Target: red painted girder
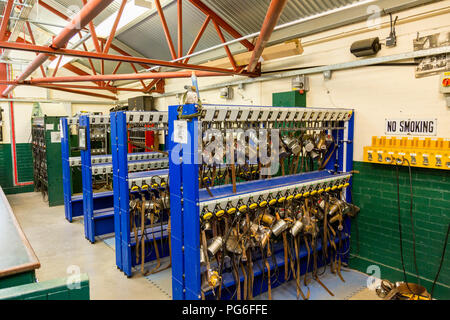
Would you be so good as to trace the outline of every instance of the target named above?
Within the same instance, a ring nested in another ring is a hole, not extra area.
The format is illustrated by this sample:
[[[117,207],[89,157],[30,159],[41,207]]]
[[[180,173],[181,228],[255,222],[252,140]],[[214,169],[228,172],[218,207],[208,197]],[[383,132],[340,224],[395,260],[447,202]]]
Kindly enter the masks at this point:
[[[287,0],[272,0],[269,7],[264,21],[261,30],[261,32],[257,40],[252,56],[248,65],[248,72],[254,72],[261,56],[271,36],[273,31],[276,26],[284,8],[287,3]]]
[[[49,47],[19,43],[15,42],[15,43],[1,41],[0,44],[0,48],[36,52],[40,52],[45,55],[48,54],[59,54],[84,58],[89,58],[114,61],[118,61],[134,63],[139,63],[184,69],[188,69],[213,72],[217,72],[229,74],[235,74],[235,70],[207,66],[186,64],[177,62],[172,62],[152,59],[137,57],[114,55],[92,52],[88,52],[70,49],[53,49]],[[245,73],[242,75],[250,75]]]
[[[7,35],[6,34],[7,29],[9,20],[14,4],[14,0],[8,0],[5,9],[3,13],[3,16],[0,27],[0,40],[5,40]]]
[[[176,59],[177,58],[176,54],[168,26],[166,21],[165,16],[163,11],[159,0],[154,0],[157,9],[163,28],[166,38],[172,57],[172,59]]]
[[[177,72],[166,72],[150,73],[128,74],[106,75],[73,76],[61,77],[35,78],[22,83],[28,84],[49,83],[74,82],[102,81],[136,80],[158,79],[175,78],[188,78],[192,76],[192,71],[179,71]],[[227,76],[227,74],[217,72],[197,71],[195,73],[197,77]]]
[[[207,6],[200,0],[188,0],[207,16],[209,16],[228,33],[235,38],[240,38],[243,36],[238,32],[219,16]],[[247,40],[242,40],[241,43],[243,45],[251,52],[254,48],[253,44]]]
[[[82,28],[91,21],[104,9],[113,1],[111,0],[90,0],[64,29],[53,39],[51,48],[56,49],[64,47],[71,38]],[[23,73],[16,79],[20,82],[25,80],[50,57],[45,53],[41,53],[30,63]],[[8,96],[10,92],[14,89],[14,86],[8,86],[8,88],[2,92],[2,96]]]

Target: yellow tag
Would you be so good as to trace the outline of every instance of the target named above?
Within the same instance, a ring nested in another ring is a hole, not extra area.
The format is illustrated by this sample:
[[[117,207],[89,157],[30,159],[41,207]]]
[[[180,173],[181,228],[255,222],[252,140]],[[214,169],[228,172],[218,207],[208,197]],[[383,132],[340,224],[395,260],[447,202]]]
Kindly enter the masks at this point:
[[[208,220],[212,218],[213,214],[210,212],[208,212],[204,214],[203,217],[204,220]]]
[[[305,197],[308,197],[310,194],[310,192],[306,192],[302,195]]]
[[[271,205],[271,206],[275,204],[276,204],[277,200],[276,199],[272,199],[271,201],[270,199],[269,205]]]
[[[236,208],[231,208],[227,211],[228,215],[229,213],[230,215],[235,213],[236,212]]]
[[[265,207],[267,205],[267,201],[263,201],[259,204],[260,206],[261,207]]]
[[[247,210],[247,206],[245,205],[244,205],[240,207],[239,210],[241,212],[245,212]]]
[[[218,210],[220,211],[216,212],[216,216],[219,217],[223,216],[225,213],[225,211],[223,210]]]
[[[255,203],[254,203],[249,206],[251,210],[252,209],[253,210],[257,208],[259,206]]]

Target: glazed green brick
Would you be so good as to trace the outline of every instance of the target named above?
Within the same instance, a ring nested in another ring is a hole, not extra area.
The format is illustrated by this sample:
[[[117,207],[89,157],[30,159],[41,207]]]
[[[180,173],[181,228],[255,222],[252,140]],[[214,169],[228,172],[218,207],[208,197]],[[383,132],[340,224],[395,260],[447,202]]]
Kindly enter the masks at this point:
[[[15,186],[13,179],[13,168],[11,152],[11,144],[0,144],[0,184],[5,194],[12,194],[26,192],[32,192],[34,189],[33,185],[29,186]],[[18,177],[20,182],[29,181],[29,179],[25,179],[27,177],[22,168],[26,168],[27,166],[22,167],[21,161],[22,161],[21,157],[19,162],[18,160]],[[25,164],[28,158],[24,157]],[[21,176],[24,172],[25,176]],[[28,143],[23,145],[29,145]],[[18,151],[20,156],[20,151]],[[17,145],[20,147],[20,144]]]
[[[385,265],[383,272],[390,281],[401,281],[403,277],[401,270],[400,247],[398,224],[397,181],[395,167],[355,162],[353,168],[361,173],[355,174],[353,180],[353,202],[361,208],[357,223],[352,223],[351,252],[356,254],[357,238],[359,238],[359,258],[350,260],[350,266],[365,272],[367,264],[363,259],[369,259]],[[420,275],[426,279],[421,279],[429,291],[439,265],[447,226],[450,221],[450,172],[442,170],[412,168],[413,198],[413,213],[416,242],[416,254]],[[408,169],[401,167],[399,171],[401,218],[402,226],[404,259],[409,280],[415,281],[414,273],[412,231],[410,223],[410,181]],[[449,284],[450,274],[449,259],[446,257],[438,282]],[[436,285],[435,294],[437,298],[448,297],[448,289],[440,285]],[[356,237],[356,225],[360,236]]]

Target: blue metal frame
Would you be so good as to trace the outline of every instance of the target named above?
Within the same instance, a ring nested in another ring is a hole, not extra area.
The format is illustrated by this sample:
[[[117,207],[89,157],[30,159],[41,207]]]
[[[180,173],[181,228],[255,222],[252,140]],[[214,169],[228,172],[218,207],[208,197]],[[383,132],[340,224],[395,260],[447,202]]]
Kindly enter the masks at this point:
[[[91,243],[95,243],[95,236],[111,233],[114,231],[113,210],[113,192],[108,192],[94,193],[93,189],[92,174],[92,162],[91,151],[90,130],[90,123],[88,115],[83,115],[79,117],[79,126],[85,128],[86,128],[86,150],[81,150],[81,162],[83,193],[83,209],[85,236]]]
[[[136,264],[135,247],[136,245],[131,237],[129,208],[130,194],[130,190],[128,180],[130,175],[128,171],[128,131],[125,112],[113,112],[110,114],[111,124],[111,141],[112,151],[113,173],[114,205],[114,220],[116,263],[118,268],[124,272],[128,277],[132,277],[132,269]],[[164,251],[166,256],[169,254],[168,244],[167,229],[163,236],[163,247],[158,242],[158,247],[160,252]],[[145,262],[156,260],[155,253],[150,251],[153,244],[146,246],[147,253]],[[156,233],[160,230],[150,230],[147,227],[147,233],[155,233],[155,238],[159,241],[161,236]],[[167,173],[167,170],[154,170],[147,173],[158,175],[163,171]],[[146,172],[139,172],[131,175],[144,175]]]
[[[182,145],[173,141],[174,133],[174,122],[177,118],[179,105],[169,106],[169,157],[170,179],[171,188],[170,193],[172,224],[171,236],[172,246],[172,280],[173,300],[196,300],[201,299],[200,235],[200,224],[199,203],[202,193],[199,189],[198,178],[198,165],[195,160],[198,156],[198,141],[199,127],[197,118],[187,121],[188,135],[193,138],[188,139],[188,144]],[[351,172],[353,167],[353,149],[354,117],[353,113],[351,120],[345,123],[341,121],[340,126],[345,126],[346,130],[340,130],[333,135],[338,147],[332,159],[327,166],[327,170],[334,170],[336,166],[339,172]],[[302,174],[295,177],[281,177],[285,180],[290,180],[298,178],[298,182],[302,182],[315,175],[319,176],[331,173]],[[259,289],[262,281],[261,277],[262,271],[255,268],[255,295],[260,294]],[[183,105],[183,114],[190,115],[197,112],[197,105]],[[234,279],[226,279],[224,274],[224,285],[234,287]],[[284,282],[284,268],[280,268],[279,283]],[[347,189],[346,200],[351,202],[351,185]],[[276,252],[277,262],[284,263],[284,259]],[[306,249],[302,248],[299,256],[303,257],[307,255]],[[306,272],[306,263],[302,262],[301,273]],[[346,224],[350,233],[350,222],[348,218]],[[223,290],[223,298],[230,298]],[[267,288],[267,284],[262,283],[264,292]],[[181,164],[173,160],[183,159]],[[348,241],[344,245],[344,250],[348,245]],[[216,187],[226,189],[231,187]]]
[[[60,123],[62,134],[61,140],[62,156],[63,184],[64,203],[65,211],[65,218],[71,223],[75,217],[85,216],[85,207],[83,198],[92,196],[93,203],[92,208],[95,210],[99,210],[111,207],[112,209],[113,192],[104,192],[87,194],[73,195],[72,190],[73,187],[72,182],[72,169],[70,165],[71,146],[70,145],[70,132],[67,118],[61,118]],[[86,181],[86,186],[83,178],[83,189],[90,190],[92,191],[92,179],[90,186]],[[89,123],[89,116],[85,114],[86,121],[84,122]],[[87,155],[84,160],[87,161]],[[90,142],[89,144],[89,151],[90,149]],[[87,171],[85,174],[88,175]]]
[[[69,159],[70,157],[70,140],[68,122],[67,118],[60,118],[60,126],[62,134],[61,139],[62,158],[63,182],[63,186],[65,214],[65,218],[72,223],[73,217],[78,216],[82,214],[82,210],[80,211],[74,210],[73,206],[72,197],[72,192],[71,171]]]

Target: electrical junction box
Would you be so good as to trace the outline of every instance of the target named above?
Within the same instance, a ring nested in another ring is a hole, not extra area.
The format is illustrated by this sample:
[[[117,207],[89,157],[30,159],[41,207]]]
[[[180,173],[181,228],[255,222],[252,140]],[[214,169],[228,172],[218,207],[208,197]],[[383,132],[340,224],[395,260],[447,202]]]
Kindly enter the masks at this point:
[[[233,88],[231,86],[227,86],[227,87],[221,89],[220,92],[220,97],[223,99],[229,100],[233,99]]]
[[[450,140],[441,138],[394,137],[372,137],[372,146],[364,147],[364,162],[389,165],[396,165],[408,166],[408,162],[413,167],[431,168],[436,169],[450,170]],[[406,161],[397,162],[398,158]]]
[[[440,92],[444,94],[447,102],[447,107],[450,107],[450,72],[445,72],[441,74],[440,81]]]
[[[302,93],[301,92],[296,90],[297,91],[292,91],[276,93],[273,93],[272,98],[272,105],[275,107],[305,107],[306,109],[306,96],[307,96],[306,92]]]
[[[296,91],[305,92],[309,91],[310,90],[309,83],[309,78],[304,75],[299,75],[292,79],[292,90]]]

